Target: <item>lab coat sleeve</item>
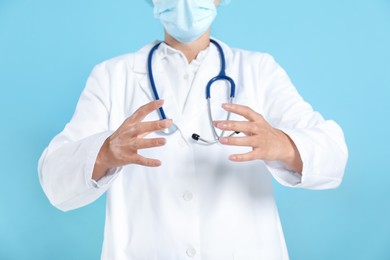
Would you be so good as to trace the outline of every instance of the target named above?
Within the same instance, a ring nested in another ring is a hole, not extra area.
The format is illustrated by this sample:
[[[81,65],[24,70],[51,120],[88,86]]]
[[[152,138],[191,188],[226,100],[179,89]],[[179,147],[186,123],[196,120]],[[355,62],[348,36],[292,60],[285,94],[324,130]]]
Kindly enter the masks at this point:
[[[113,132],[108,129],[108,124],[110,100],[110,95],[108,77],[104,64],[96,66],[90,76],[79,100],[74,114],[70,122],[65,126],[64,130],[53,139],[43,153],[39,161],[38,170],[40,183],[45,193],[52,204],[61,210],[66,211],[81,207],[94,201],[108,189],[120,169],[111,169],[106,176],[97,182],[91,179],[96,157],[104,141]]]
[[[271,56],[266,55],[261,65],[262,69],[261,81],[263,85],[265,93],[264,98],[264,113],[265,117],[272,126],[281,130],[289,136],[296,145],[302,159],[303,165],[302,175],[288,170],[282,163],[275,161],[269,161],[265,163],[271,173],[278,182],[285,186],[312,189],[329,189],[338,187],[342,180],[347,161],[348,153],[342,129],[333,120],[326,120],[307,103],[303,99],[299,94],[291,82],[285,71],[277,64]]]

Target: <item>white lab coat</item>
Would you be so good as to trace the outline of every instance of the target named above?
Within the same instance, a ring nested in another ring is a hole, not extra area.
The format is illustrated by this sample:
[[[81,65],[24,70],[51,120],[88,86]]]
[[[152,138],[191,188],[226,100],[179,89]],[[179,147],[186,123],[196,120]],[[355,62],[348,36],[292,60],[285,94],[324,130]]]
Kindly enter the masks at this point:
[[[129,259],[140,260],[169,259],[244,260],[261,259],[270,260],[289,259],[272,189],[272,177],[285,186],[312,189],[325,189],[336,188],[342,180],[347,158],[347,150],[342,131],[334,121],[326,121],[301,98],[283,70],[270,55],[233,49],[221,43],[226,57],[227,74],[233,78],[237,85],[236,103],[246,105],[262,114],[269,123],[287,133],[296,144],[303,160],[303,176],[289,171],[277,162],[256,161],[241,163],[230,162],[227,158],[229,154],[247,152],[250,148],[218,145],[207,146],[196,143],[190,137],[195,132],[206,138],[212,139],[205,97],[205,88],[207,81],[217,74],[220,68],[219,54],[212,44],[195,78],[182,112],[173,97],[174,86],[167,84],[162,67],[156,58],[153,66],[160,97],[165,100],[164,108],[167,116],[173,119],[180,130],[167,138],[167,143],[164,147],[141,150],[141,155],[162,160],[162,166],[155,168],[130,165],[115,169],[97,183],[90,180],[96,156],[103,142],[130,115],[140,106],[153,100],[147,74],[146,59],[152,44],[135,53],[114,58],[96,66],[91,75],[81,96],[74,115],[63,131],[54,138],[41,157],[39,164],[39,178],[45,192],[52,204],[62,210],[67,211],[89,204],[107,191],[107,204],[105,234],[102,259]],[[212,98],[220,103],[226,102],[226,95],[214,94]],[[223,118],[217,106],[212,106],[216,118]],[[158,120],[157,112],[149,115],[145,120]],[[240,119],[235,114],[232,119]],[[153,132],[150,137],[159,135]]]

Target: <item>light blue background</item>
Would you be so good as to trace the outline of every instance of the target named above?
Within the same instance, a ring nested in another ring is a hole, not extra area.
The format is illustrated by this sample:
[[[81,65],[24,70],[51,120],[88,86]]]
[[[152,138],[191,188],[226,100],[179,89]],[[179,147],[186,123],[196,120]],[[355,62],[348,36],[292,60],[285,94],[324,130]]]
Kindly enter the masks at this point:
[[[222,8],[212,30],[213,35],[234,47],[269,52],[285,68],[303,97],[327,118],[336,120],[343,127],[349,147],[350,156],[344,181],[339,189],[327,191],[312,191],[289,189],[276,184],[275,189],[291,260],[367,260],[390,260],[390,172],[389,167],[390,56],[390,0],[269,1],[233,0],[230,6]],[[85,208],[63,214],[49,204],[39,185],[36,168],[39,156],[52,137],[61,130],[72,115],[80,93],[93,66],[106,59],[123,53],[135,51],[156,38],[162,38],[161,25],[153,19],[152,8],[140,0],[71,0],[63,1],[41,0],[0,0],[0,116],[1,120],[0,139],[1,180],[0,197],[0,259],[58,259],[99,259],[103,236],[105,201],[101,199]]]

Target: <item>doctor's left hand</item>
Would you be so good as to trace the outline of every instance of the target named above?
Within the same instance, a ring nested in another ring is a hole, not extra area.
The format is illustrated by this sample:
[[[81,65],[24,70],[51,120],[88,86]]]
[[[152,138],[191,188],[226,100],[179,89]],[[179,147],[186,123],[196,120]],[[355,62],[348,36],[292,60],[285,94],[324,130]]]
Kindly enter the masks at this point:
[[[240,115],[249,121],[234,121],[230,120],[226,121],[215,121],[214,126],[222,130],[229,131],[236,131],[244,133],[247,136],[240,136],[224,137],[220,139],[220,143],[225,145],[242,146],[247,146],[252,148],[252,151],[242,154],[234,154],[229,157],[230,161],[241,162],[249,161],[253,160],[280,161],[289,169],[299,173],[302,173],[302,161],[298,150],[295,144],[289,136],[282,131],[273,127],[265,120],[263,116],[246,106],[235,104],[223,104],[222,107],[227,111]]]

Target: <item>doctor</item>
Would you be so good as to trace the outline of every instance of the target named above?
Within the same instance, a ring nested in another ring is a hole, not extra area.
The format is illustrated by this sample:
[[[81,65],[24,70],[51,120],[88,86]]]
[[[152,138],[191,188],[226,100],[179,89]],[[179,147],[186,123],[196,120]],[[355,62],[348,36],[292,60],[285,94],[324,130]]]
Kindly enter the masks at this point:
[[[165,39],[163,43],[155,42],[134,53],[125,55],[103,62],[94,68],[79,101],[72,119],[61,133],[53,139],[39,161],[39,179],[46,194],[53,205],[65,212],[89,204],[107,191],[106,220],[102,259],[225,259],[255,259],[276,260],[289,259],[272,190],[272,176],[284,186],[312,189],[334,189],[341,183],[347,159],[347,150],[342,130],[335,122],[325,119],[300,97],[283,69],[268,54],[232,49],[220,41],[210,38],[210,27],[217,13],[217,7],[230,1],[206,0],[153,0],[154,14],[162,23],[165,29]],[[206,87],[212,79],[221,74],[226,77],[213,83],[207,92]]]

